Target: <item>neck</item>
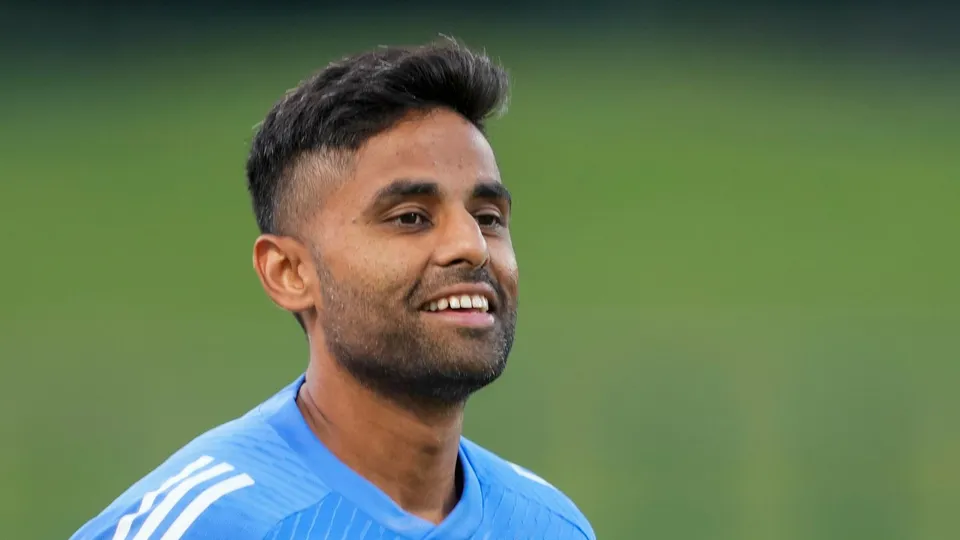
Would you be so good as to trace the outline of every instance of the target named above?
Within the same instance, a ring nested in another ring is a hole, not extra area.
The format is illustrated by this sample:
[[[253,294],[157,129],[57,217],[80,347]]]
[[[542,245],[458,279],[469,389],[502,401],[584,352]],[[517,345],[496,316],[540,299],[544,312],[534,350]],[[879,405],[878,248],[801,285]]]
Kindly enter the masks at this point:
[[[297,403],[308,424],[322,443],[343,463],[375,485],[407,512],[437,524],[448,515],[459,500],[461,485],[458,463],[458,451],[462,430],[463,406],[456,406],[443,408],[406,406],[382,397],[360,384],[333,359],[325,355],[314,355],[307,370],[306,381],[299,393]]]

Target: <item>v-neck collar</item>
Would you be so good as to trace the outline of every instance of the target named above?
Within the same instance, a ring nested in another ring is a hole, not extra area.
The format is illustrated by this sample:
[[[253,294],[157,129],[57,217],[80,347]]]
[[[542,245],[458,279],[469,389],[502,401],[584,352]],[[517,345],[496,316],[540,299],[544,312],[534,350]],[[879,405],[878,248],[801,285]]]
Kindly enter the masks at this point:
[[[289,446],[327,487],[341,495],[381,525],[412,540],[427,540],[431,538],[469,538],[479,527],[482,521],[483,499],[476,471],[471,463],[462,439],[459,446],[458,459],[463,475],[463,488],[460,500],[444,521],[437,525],[405,511],[376,486],[343,463],[325,447],[308,426],[296,403],[296,398],[306,376],[302,376],[282,390],[261,409],[266,415],[266,420],[285,441]]]

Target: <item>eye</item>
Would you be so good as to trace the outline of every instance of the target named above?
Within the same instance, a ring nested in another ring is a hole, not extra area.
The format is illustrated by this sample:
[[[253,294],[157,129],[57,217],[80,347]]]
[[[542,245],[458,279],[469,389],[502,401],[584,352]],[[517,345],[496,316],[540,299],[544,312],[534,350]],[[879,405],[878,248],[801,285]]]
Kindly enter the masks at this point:
[[[475,216],[475,218],[479,225],[483,227],[498,227],[503,226],[504,223],[502,218],[496,214],[482,214]]]
[[[391,220],[398,224],[407,227],[414,226],[420,226],[428,223],[426,216],[419,212],[410,211],[396,216]]]

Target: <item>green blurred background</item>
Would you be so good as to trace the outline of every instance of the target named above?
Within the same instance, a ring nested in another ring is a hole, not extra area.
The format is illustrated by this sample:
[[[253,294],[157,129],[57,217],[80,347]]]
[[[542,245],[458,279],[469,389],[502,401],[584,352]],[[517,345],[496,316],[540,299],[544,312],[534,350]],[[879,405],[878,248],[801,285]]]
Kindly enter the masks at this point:
[[[249,262],[255,227],[244,186],[243,163],[254,126],[283,91],[336,57],[380,44],[424,42],[444,32],[498,57],[511,71],[514,87],[510,111],[490,128],[504,178],[515,195],[514,239],[521,266],[521,313],[516,346],[504,379],[476,396],[468,409],[467,436],[548,478],[577,501],[602,539],[948,539],[960,537],[960,240],[960,77],[955,49],[919,29],[907,36],[895,15],[869,26],[847,16],[820,25],[824,11],[766,11],[766,17],[709,19],[709,12],[660,13],[527,9],[491,5],[478,14],[427,9],[385,12],[377,2],[340,10],[189,8],[160,10],[26,10],[0,12],[8,30],[0,95],[0,224],[5,232],[0,274],[0,539],[64,539],[168,454],[207,428],[241,414],[296,377],[305,366],[305,344],[294,320],[271,305],[261,290]]]

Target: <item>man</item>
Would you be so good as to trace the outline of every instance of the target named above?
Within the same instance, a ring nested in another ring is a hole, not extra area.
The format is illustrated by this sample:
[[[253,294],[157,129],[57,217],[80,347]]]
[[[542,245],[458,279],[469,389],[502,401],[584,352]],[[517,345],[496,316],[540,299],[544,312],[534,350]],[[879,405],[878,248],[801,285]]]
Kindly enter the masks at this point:
[[[253,263],[264,290],[276,304],[294,314],[307,335],[310,357],[305,374],[248,414],[199,436],[138,482],[74,535],[74,539],[456,539],[595,539],[591,526],[569,499],[538,476],[485,450],[461,436],[464,406],[469,396],[501,375],[514,339],[519,275],[510,236],[511,200],[483,131],[484,121],[504,106],[508,84],[506,74],[486,57],[446,41],[416,48],[383,48],[336,62],[285,95],[268,114],[255,137],[247,166],[248,185],[261,234],[254,243]]]

